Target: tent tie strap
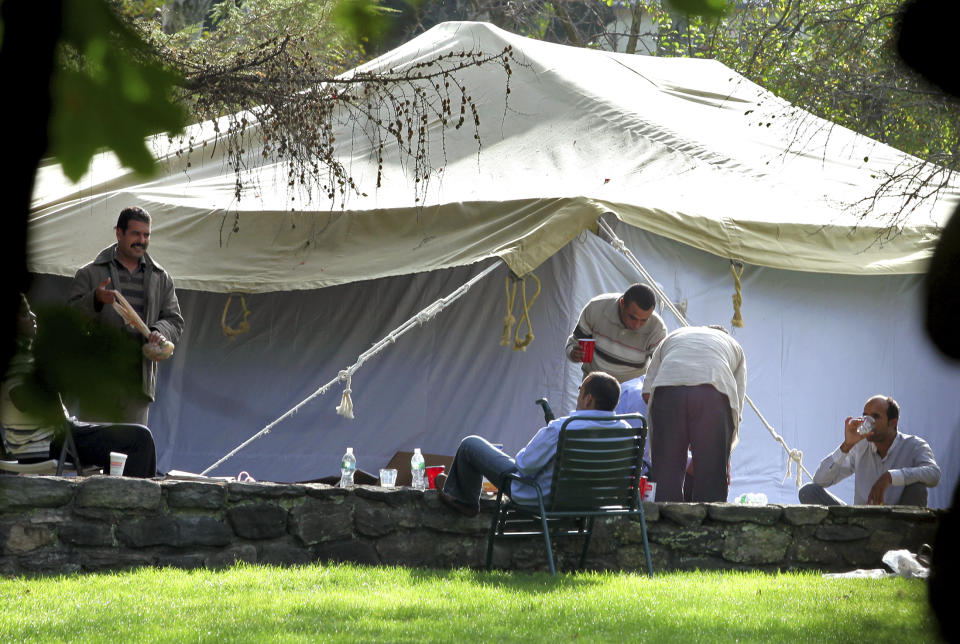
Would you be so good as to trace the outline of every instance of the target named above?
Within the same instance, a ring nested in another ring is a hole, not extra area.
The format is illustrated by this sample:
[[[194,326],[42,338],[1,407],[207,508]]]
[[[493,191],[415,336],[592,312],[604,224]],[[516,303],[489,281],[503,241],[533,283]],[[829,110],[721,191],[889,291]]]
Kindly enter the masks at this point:
[[[373,357],[409,330],[421,323],[421,314],[427,314],[426,321],[431,318],[464,295],[475,284],[499,267],[500,262],[494,262],[447,296],[436,301],[424,309],[420,314],[413,316],[361,355],[355,363],[346,369],[339,372],[338,376],[315,391],[297,404],[201,472],[205,476],[228,460],[257,439],[269,433],[275,426],[294,415],[302,408],[316,398],[323,395],[339,382],[346,381],[346,386],[342,397],[341,405],[337,407],[337,413],[351,419],[353,418],[353,403],[350,395],[352,391],[352,375],[368,360]]]
[[[242,321],[235,327],[231,327],[227,322],[227,315],[232,301],[235,294],[231,293],[228,298],[225,304],[221,319],[221,328],[222,332],[229,340],[233,340],[238,336],[250,331],[250,325],[247,318],[251,315],[251,311],[247,308],[244,295],[242,294],[237,294],[239,298],[243,314]]]
[[[517,279],[510,273],[505,279],[506,301],[506,315],[504,318],[504,326],[500,342],[500,346],[509,346],[511,341],[512,330],[516,320],[512,312],[516,296],[517,288]]]
[[[641,275],[646,283],[654,290],[660,302],[672,313],[682,326],[690,326],[684,315],[679,311],[649,272],[643,267],[632,252],[616,234],[607,222],[600,218],[598,222],[599,231],[603,233],[602,237],[616,249],[621,252]],[[802,471],[812,480],[812,476],[802,463],[802,451],[795,449],[791,449],[764,417],[748,395],[743,398],[749,404],[775,441],[781,445],[788,455],[787,473],[784,480],[792,475],[792,462],[797,464],[796,484],[798,488],[802,483]],[[731,259],[731,268],[734,272],[735,280],[740,283]]]
[[[526,347],[531,344],[535,337],[532,330],[532,325],[529,314],[530,309],[541,292],[541,282],[532,271],[528,274],[536,284],[536,289],[532,297],[527,300],[526,289],[526,275],[522,278],[517,277],[512,273],[505,278],[506,306],[506,315],[504,319],[504,326],[500,342],[500,346],[512,346],[513,351],[526,351]],[[518,281],[521,288],[521,305],[522,311],[519,320],[513,315],[513,310],[516,299]],[[526,324],[527,332],[524,338],[520,340],[520,329],[522,324]]]
[[[541,282],[532,271],[529,274],[536,284],[536,290],[531,298],[527,301],[525,288],[526,280],[525,276],[521,281],[521,292],[523,312],[515,328],[513,347],[513,351],[526,351],[526,347],[534,340],[534,336],[530,319],[529,314],[530,309],[541,292]],[[525,323],[527,327],[527,333],[523,341],[519,337],[520,326]]]
[[[734,310],[734,315],[731,321],[732,326],[739,328],[744,327],[744,322],[741,314],[742,298],[742,290],[741,277],[744,270],[744,266],[742,262],[730,259],[730,264],[731,272],[733,276],[735,288],[735,292],[732,297]]]

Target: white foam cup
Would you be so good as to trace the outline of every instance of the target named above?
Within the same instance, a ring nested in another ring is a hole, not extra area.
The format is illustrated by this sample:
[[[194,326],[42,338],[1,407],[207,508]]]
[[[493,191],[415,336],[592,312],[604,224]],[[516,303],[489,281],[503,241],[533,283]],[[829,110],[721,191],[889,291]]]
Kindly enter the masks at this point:
[[[109,470],[110,476],[122,476],[127,458],[127,454],[115,452],[110,452],[110,468]]]

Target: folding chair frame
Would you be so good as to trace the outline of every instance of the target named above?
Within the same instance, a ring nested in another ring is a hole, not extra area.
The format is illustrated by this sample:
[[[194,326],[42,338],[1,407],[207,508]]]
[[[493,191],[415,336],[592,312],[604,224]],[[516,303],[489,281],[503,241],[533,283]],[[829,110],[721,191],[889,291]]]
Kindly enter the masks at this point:
[[[646,419],[640,414],[611,415],[610,416],[567,419],[561,427],[554,464],[551,495],[546,503],[540,486],[535,479],[508,472],[499,481],[496,511],[491,522],[488,540],[486,567],[489,571],[492,565],[494,541],[499,538],[526,537],[543,534],[551,575],[556,575],[551,539],[550,523],[573,519],[576,527],[554,532],[554,538],[561,536],[583,536],[584,542],[578,568],[584,567],[596,517],[630,516],[637,517],[640,523],[648,574],[652,576],[653,572],[643,505],[640,495],[639,482],[647,431]],[[508,485],[530,485],[537,492],[537,506],[525,506],[504,500],[503,490]],[[608,420],[639,421],[639,426],[628,429],[592,426],[568,428],[571,421],[581,423]],[[518,518],[532,527],[523,531],[508,530],[508,523]]]
[[[62,476],[65,468],[74,469],[79,477],[84,471],[73,437],[71,427],[64,425],[65,436],[58,459],[51,459],[35,463],[20,463],[16,461],[0,460],[0,470],[15,473],[24,473],[49,474],[53,469],[56,476]],[[72,463],[68,465],[67,460],[68,455]],[[0,433],[4,429],[0,427]]]

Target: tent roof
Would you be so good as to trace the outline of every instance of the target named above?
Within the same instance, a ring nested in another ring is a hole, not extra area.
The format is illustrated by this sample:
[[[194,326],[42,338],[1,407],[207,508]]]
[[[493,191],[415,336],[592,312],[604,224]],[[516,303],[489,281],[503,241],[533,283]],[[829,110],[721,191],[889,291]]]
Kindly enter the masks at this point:
[[[888,235],[891,218],[901,210],[909,185],[894,180],[889,195],[872,199],[884,182],[917,159],[797,109],[714,60],[645,57],[574,48],[527,39],[482,23],[444,23],[359,69],[399,69],[452,51],[498,52],[510,44],[516,58],[507,103],[504,73],[493,65],[458,72],[480,110],[480,150],[469,127],[444,133],[437,118],[427,124],[432,172],[419,204],[409,161],[389,148],[382,187],[375,188],[377,168],[368,136],[370,125],[345,120],[336,135],[342,159],[366,195],[350,195],[342,208],[315,193],[289,189],[283,163],[266,163],[250,173],[242,199],[235,199],[234,178],[210,125],[191,127],[194,152],[188,168],[179,143],[159,137],[152,142],[161,164],[161,176],[143,182],[120,167],[111,153],[99,155],[88,175],[73,187],[54,164],[39,171],[31,218],[29,259],[31,271],[69,276],[111,240],[116,215],[124,205],[142,205],[154,215],[152,253],[176,277],[178,286],[211,291],[276,291],[304,289],[467,264],[498,255],[518,274],[536,267],[607,211],[636,226],[723,257],[776,268],[833,273],[921,273],[959,193],[953,185],[909,212],[898,235]]]

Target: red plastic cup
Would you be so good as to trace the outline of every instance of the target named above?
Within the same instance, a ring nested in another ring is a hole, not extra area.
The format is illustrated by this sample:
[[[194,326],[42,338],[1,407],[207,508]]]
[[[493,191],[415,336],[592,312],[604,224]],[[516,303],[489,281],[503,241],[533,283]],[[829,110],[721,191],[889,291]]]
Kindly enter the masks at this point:
[[[594,339],[580,339],[579,342],[580,347],[583,351],[584,354],[582,362],[589,363],[593,361],[595,341]]]
[[[429,489],[436,489],[436,484],[435,480],[438,474],[439,474],[445,470],[445,466],[441,465],[442,466],[431,466],[425,468],[428,481]]]
[[[646,476],[641,476],[639,482],[639,491],[641,500],[646,501],[653,501],[655,495],[656,483],[648,481]]]

